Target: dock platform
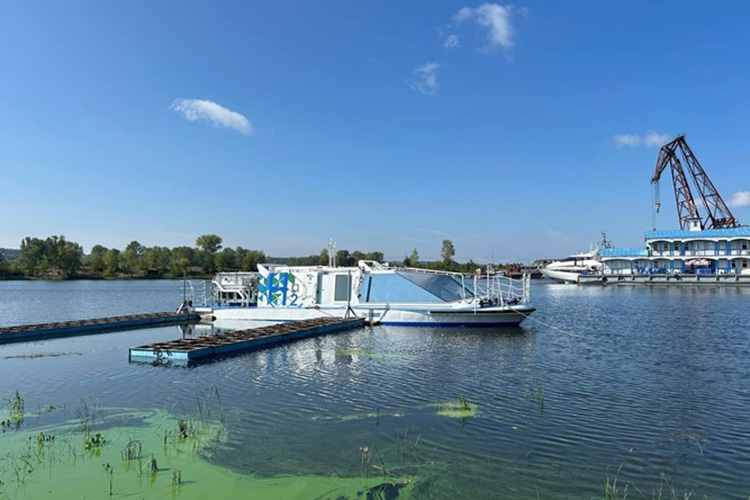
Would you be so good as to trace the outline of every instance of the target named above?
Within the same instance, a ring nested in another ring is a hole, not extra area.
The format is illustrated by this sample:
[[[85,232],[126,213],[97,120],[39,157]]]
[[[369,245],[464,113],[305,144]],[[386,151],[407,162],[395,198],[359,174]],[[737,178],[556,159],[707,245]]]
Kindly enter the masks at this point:
[[[180,324],[199,320],[199,315],[192,313],[157,312],[151,313],[61,322],[13,326],[9,327],[0,327],[0,344],[15,342],[30,342],[47,339],[101,333],[107,331],[121,330]]]
[[[131,348],[129,354],[131,362],[170,363],[175,362],[179,364],[223,356],[233,355],[261,348],[270,347],[292,341],[350,329],[364,325],[364,318],[350,318],[326,317],[280,323],[263,327],[223,333],[200,338],[184,339],[162,342]]]
[[[582,285],[634,285],[657,286],[673,285],[678,286],[726,286],[745,287],[750,286],[750,275],[724,274],[651,274],[649,275],[581,275],[578,282]]]

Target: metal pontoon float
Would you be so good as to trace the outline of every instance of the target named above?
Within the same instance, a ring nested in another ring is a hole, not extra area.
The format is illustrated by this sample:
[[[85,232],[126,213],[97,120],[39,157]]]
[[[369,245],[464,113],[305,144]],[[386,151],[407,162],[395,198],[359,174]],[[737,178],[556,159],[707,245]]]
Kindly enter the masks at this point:
[[[201,359],[237,354],[260,348],[270,347],[295,340],[351,329],[365,324],[364,318],[351,318],[325,317],[281,323],[263,327],[223,333],[200,338],[180,339],[134,347],[129,350],[130,361],[155,363],[170,362],[184,363]]]

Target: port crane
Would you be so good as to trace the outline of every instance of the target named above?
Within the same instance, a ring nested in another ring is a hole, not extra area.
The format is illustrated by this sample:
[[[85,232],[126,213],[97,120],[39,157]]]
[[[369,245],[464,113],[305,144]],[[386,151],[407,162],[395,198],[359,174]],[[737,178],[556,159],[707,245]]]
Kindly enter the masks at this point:
[[[661,147],[656,166],[651,182],[654,187],[654,202],[655,213],[659,213],[661,207],[659,182],[663,171],[669,166],[671,171],[679,221],[681,229],[707,229],[736,228],[739,224],[720,195],[688,145],[684,135],[679,135],[675,139]],[[696,204],[683,167],[683,160],[707,213],[705,220],[701,215]]]

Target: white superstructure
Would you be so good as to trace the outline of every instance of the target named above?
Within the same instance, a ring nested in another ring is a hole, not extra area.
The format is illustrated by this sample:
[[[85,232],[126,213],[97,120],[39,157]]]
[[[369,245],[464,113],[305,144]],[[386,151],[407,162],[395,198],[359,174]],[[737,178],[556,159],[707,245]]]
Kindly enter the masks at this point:
[[[598,274],[601,270],[602,265],[599,259],[598,251],[591,251],[593,252],[581,253],[572,255],[562,260],[553,262],[540,270],[545,277],[559,282],[570,283],[577,283],[578,279],[581,274]]]
[[[347,314],[363,317],[374,323],[407,325],[458,326],[517,326],[536,309],[529,305],[530,283],[528,276],[515,280],[492,273],[475,275],[411,268],[392,267],[372,261],[360,261],[356,267],[258,265],[259,273],[219,273],[212,282],[212,305],[197,308],[197,312],[211,315],[219,321],[249,320],[256,321],[288,321],[325,316],[343,316]]]

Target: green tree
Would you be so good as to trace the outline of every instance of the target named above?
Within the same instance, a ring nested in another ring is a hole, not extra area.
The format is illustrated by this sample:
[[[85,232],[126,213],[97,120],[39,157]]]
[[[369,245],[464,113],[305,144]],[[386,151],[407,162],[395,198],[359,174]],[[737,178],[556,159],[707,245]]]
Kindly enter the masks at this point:
[[[57,250],[58,254],[57,263],[57,268],[64,277],[71,277],[76,275],[82,266],[83,260],[83,250],[79,243],[63,240],[63,242],[59,245]]]
[[[179,277],[192,266],[198,263],[195,249],[185,246],[173,248],[170,269],[170,273],[175,277]]]
[[[419,255],[416,248],[414,248],[409,256],[405,257],[403,261],[403,265],[407,267],[417,267],[419,264]]]
[[[329,263],[329,253],[328,248],[324,248],[320,253],[318,259],[318,265],[323,266],[327,266]]]
[[[417,267],[419,264],[419,255],[416,248],[414,248],[409,256],[405,257],[403,261],[403,265],[407,267]]]
[[[235,254],[236,264],[241,271],[243,268],[243,263],[244,259],[247,254],[248,250],[240,246],[238,246],[235,250]]]
[[[219,272],[236,270],[240,267],[237,264],[237,254],[235,250],[231,248],[225,248],[215,256],[215,261],[216,267]]]
[[[106,252],[103,258],[104,262],[104,274],[109,277],[114,276],[120,271],[121,252],[116,249],[111,249]]]
[[[86,262],[88,267],[91,272],[98,273],[103,273],[105,268],[104,257],[109,249],[101,245],[94,245],[91,250]]]
[[[203,271],[210,274],[215,272],[215,256],[218,250],[221,249],[223,240],[217,235],[211,234],[200,235],[196,240],[196,246],[201,249],[203,256]]]
[[[130,275],[134,275],[143,271],[144,266],[143,256],[146,248],[137,241],[131,241],[122,254],[122,259],[121,266],[126,273]]]
[[[242,271],[257,272],[257,265],[265,262],[267,258],[263,251],[256,250],[247,250],[241,264]]]
[[[153,246],[155,247],[145,248],[143,255],[143,261],[144,269],[148,270],[151,273],[156,273],[156,275],[161,276],[171,269],[172,251],[166,247]]]
[[[366,260],[369,260],[377,262],[382,263],[385,261],[383,252],[378,251],[374,251],[372,252],[368,252],[365,257]]]
[[[444,239],[442,242],[442,246],[441,255],[443,260],[443,264],[448,268],[453,267],[453,258],[455,255],[455,249],[452,241],[448,239]]]
[[[44,248],[41,266],[43,273],[53,272],[54,273],[59,273],[63,251],[65,244],[65,240],[64,236],[53,235],[45,239]]]
[[[44,271],[42,262],[46,252],[46,244],[44,240],[37,238],[26,237],[21,243],[21,252],[18,260],[18,264],[21,270],[28,276],[36,276]]]
[[[348,250],[343,249],[336,252],[336,257],[335,262],[337,266],[344,267],[351,267],[353,264],[353,259],[350,255]]]

